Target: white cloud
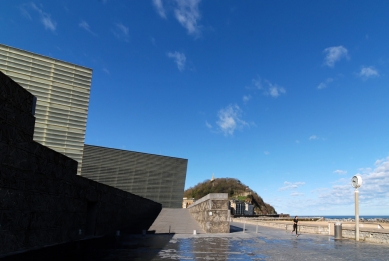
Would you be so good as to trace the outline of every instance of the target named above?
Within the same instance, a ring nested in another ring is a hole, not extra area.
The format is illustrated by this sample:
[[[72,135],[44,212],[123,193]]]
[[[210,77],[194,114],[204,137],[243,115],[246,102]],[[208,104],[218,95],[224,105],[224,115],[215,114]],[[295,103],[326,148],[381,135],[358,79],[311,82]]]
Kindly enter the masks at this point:
[[[291,182],[285,181],[284,184],[285,185],[277,190],[282,191],[292,189],[296,189],[301,186],[305,185],[305,182],[297,182],[293,183]]]
[[[348,50],[342,46],[338,46],[336,47],[329,47],[325,49],[323,51],[326,55],[325,59],[324,64],[330,67],[334,67],[335,62],[336,62],[342,59],[343,58],[347,58],[348,56]]]
[[[173,58],[175,61],[179,70],[179,71],[183,71],[185,69],[186,57],[184,53],[182,53],[175,51],[174,53],[172,52],[167,53],[167,55],[169,58]]]
[[[103,71],[107,74],[110,75],[110,73],[108,69],[104,68],[103,67]]]
[[[82,20],[79,24],[79,28],[80,27],[92,34],[95,35],[95,33],[91,31],[89,24],[85,21]]]
[[[192,35],[198,36],[199,32],[200,32],[199,28],[198,21],[201,17],[198,6],[201,1],[202,0],[175,0],[175,1],[177,5],[174,11],[175,15],[176,18],[183,27],[187,29],[188,33]]]
[[[372,67],[371,66],[369,67],[365,67],[361,68],[361,70],[359,74],[359,76],[365,79],[371,78],[374,77],[378,77],[379,75],[378,71]]]
[[[362,186],[359,189],[360,205],[363,205],[387,211],[389,208],[389,157],[376,161],[374,170],[370,168],[361,169],[361,173],[357,173],[356,175],[361,175],[363,182]],[[347,179],[341,179],[336,182],[340,184],[335,185],[330,189],[324,190],[318,196],[320,200],[318,204],[323,204],[354,205],[354,189],[351,185],[351,177]],[[362,210],[364,207],[360,207]]]
[[[319,138],[315,135],[311,135],[309,138],[309,140],[315,140]]]
[[[26,18],[30,20],[32,20],[32,18],[28,10],[29,6],[28,4],[24,4],[19,7],[22,15]]]
[[[322,89],[326,88],[326,84],[322,82],[318,85],[317,89],[318,87],[318,89]]]
[[[272,97],[276,98],[282,94],[285,94],[286,92],[285,88],[282,87],[276,84],[272,84],[270,81],[264,80],[264,83],[259,76],[257,78],[252,80],[252,84],[254,87],[254,89],[263,90],[263,92],[265,95],[269,95]]]
[[[242,112],[238,105],[230,105],[225,108],[220,110],[219,109],[218,116],[219,120],[217,121],[217,125],[218,125],[225,136],[232,135],[236,129],[240,129],[249,124],[245,122],[245,121],[241,119]]]
[[[331,78],[327,78],[325,81],[320,83],[317,87],[318,89],[322,89],[326,88],[329,83],[333,82],[333,79]]]
[[[257,77],[257,79],[253,79],[252,82],[254,86],[258,89],[262,89],[263,88],[262,83],[262,81],[260,77]]]
[[[154,0],[152,1],[155,8],[158,13],[161,17],[166,19],[166,12],[164,7],[163,4],[162,0]]]
[[[274,97],[275,98],[282,94],[285,94],[286,92],[286,90],[282,87],[277,86],[279,85],[273,85],[269,83],[270,87],[269,85],[269,92],[270,96]]]
[[[362,187],[361,185],[360,191],[361,199],[372,203],[375,201],[384,200],[389,208],[389,156],[387,158],[375,161],[375,167],[373,170],[368,168],[369,169],[363,169],[361,173],[357,173],[357,175],[361,175],[363,182]]]
[[[299,196],[303,196],[304,194],[305,193],[293,192],[289,195],[293,197]]]
[[[300,143],[300,141],[298,140],[294,141],[297,143]]]
[[[266,155],[269,155],[271,153],[267,151],[264,151],[265,156]]]
[[[129,41],[129,28],[124,25],[121,23],[116,23],[113,32],[115,36],[119,39],[122,39],[127,42]]]
[[[343,170],[336,170],[332,173],[334,173],[342,175],[347,174],[347,171]]]
[[[210,129],[212,129],[213,128],[211,124],[209,124],[206,120],[206,126]]]
[[[45,13],[42,9],[38,7],[33,3],[30,4],[30,5],[32,9],[39,13],[40,17],[40,19],[45,28],[54,32],[55,32],[57,24],[53,19],[52,21],[51,15],[47,13]],[[28,12],[24,12],[24,14],[25,16],[29,16]],[[30,18],[31,20],[31,17]]]
[[[332,186],[328,187],[317,188],[310,193],[304,196],[303,200],[299,197],[298,201],[290,197],[282,199],[281,198],[274,201],[277,208],[282,208],[283,213],[294,212],[305,212],[305,214],[336,215],[349,215],[354,213],[354,189],[351,185],[351,177],[343,178],[334,181]],[[362,175],[363,183],[359,190],[360,215],[388,215],[389,203],[389,157],[375,161],[374,168],[361,168],[356,175]],[[286,186],[279,190],[285,190],[292,187],[293,183],[286,183]],[[271,204],[274,202],[268,202]]]
[[[251,99],[251,95],[244,95],[243,98],[243,102],[246,103]]]
[[[168,1],[160,0],[152,0],[153,5],[160,17],[167,19],[167,10],[173,9],[174,15],[177,21],[187,30],[188,34],[193,35],[197,38],[200,34],[200,27],[198,23],[201,18],[201,15],[199,9],[199,5],[202,0],[172,0]]]

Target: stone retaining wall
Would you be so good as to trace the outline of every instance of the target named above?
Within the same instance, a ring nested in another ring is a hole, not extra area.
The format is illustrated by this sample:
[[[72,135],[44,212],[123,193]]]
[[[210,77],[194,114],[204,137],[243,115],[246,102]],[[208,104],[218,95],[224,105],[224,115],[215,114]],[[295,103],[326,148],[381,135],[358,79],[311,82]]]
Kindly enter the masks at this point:
[[[187,208],[195,220],[199,223],[206,233],[230,233],[230,215],[228,195],[227,193],[211,193],[195,202]]]
[[[9,254],[22,251],[113,233],[119,229],[124,229],[134,232],[149,228],[161,210],[161,204],[141,197],[76,175],[77,171],[77,162],[34,141],[33,140],[35,118],[33,114],[34,110],[34,96],[24,89],[0,71],[0,257]]]

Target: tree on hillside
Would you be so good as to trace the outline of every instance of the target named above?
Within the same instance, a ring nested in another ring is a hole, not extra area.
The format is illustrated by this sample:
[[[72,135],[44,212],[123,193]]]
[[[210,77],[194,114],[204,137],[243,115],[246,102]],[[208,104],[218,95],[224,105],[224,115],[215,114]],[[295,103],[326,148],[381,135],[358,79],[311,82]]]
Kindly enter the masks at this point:
[[[277,213],[274,208],[269,204],[265,203],[261,197],[255,192],[250,190],[249,187],[242,183],[238,180],[233,178],[220,178],[212,180],[207,180],[187,189],[184,193],[184,197],[190,198],[199,199],[205,196],[210,193],[228,193],[229,199],[241,197],[245,199],[243,200],[254,205],[254,212],[257,214],[275,214]]]

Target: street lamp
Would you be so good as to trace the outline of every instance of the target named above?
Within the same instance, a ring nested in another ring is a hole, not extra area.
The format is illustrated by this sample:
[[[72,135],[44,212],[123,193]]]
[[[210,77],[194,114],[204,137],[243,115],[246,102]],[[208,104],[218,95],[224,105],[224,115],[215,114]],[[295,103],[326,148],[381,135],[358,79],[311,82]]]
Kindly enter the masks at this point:
[[[355,193],[354,191],[355,197],[355,240],[358,241],[359,241],[359,201],[358,196],[359,192],[358,189],[362,184],[362,180],[361,176],[357,175],[355,177],[354,175],[351,181],[352,185],[355,189]]]

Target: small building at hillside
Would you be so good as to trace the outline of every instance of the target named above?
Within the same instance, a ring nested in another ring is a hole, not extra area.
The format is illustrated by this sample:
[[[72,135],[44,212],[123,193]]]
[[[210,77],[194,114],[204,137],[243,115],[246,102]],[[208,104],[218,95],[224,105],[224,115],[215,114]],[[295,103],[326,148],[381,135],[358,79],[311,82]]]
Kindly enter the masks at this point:
[[[232,200],[234,199],[230,200],[230,204],[231,214],[234,215],[250,216],[254,215],[254,205],[243,201],[237,200]]]
[[[183,200],[182,204],[182,208],[187,208],[192,204],[196,201],[195,200],[194,198],[189,199],[186,197],[184,197]]]

